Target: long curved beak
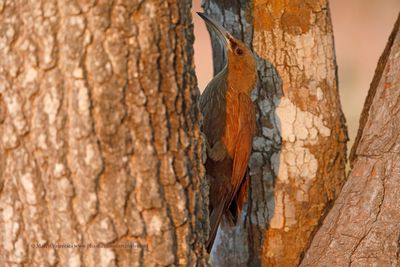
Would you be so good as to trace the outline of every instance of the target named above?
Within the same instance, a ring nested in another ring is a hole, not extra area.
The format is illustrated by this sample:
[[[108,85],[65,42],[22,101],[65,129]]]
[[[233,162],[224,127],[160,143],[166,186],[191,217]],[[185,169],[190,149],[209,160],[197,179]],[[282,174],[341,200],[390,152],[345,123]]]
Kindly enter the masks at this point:
[[[229,40],[233,39],[233,38],[229,32],[222,27],[219,23],[205,15],[204,13],[197,12],[197,13],[205,22],[217,35],[220,40],[224,43],[225,48],[229,47]]]

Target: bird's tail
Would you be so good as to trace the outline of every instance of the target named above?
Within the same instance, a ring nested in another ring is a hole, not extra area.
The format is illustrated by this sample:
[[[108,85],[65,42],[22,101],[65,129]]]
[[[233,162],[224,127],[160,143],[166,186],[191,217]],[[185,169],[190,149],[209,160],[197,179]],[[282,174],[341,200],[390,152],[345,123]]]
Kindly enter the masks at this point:
[[[247,193],[249,184],[249,180],[248,171],[246,173],[235,198],[231,203],[229,208],[226,212],[227,223],[233,227],[236,223],[238,218],[243,208],[245,202],[247,198]],[[216,237],[217,231],[224,213],[226,200],[225,199],[219,203],[218,207],[211,211],[210,220],[210,224],[211,230],[208,239],[206,243],[207,252],[210,253],[215,239]]]
[[[210,232],[209,237],[206,243],[206,248],[208,253],[210,253],[211,249],[212,249],[214,241],[215,240],[218,228],[219,225],[223,214],[224,208],[224,202],[220,202],[222,203],[219,203],[218,207],[214,208],[211,213],[210,218]]]
[[[247,171],[243,179],[239,189],[236,195],[230,204],[230,205],[225,214],[229,226],[235,226],[242,211],[245,203],[247,199],[248,192],[249,180],[248,171]]]

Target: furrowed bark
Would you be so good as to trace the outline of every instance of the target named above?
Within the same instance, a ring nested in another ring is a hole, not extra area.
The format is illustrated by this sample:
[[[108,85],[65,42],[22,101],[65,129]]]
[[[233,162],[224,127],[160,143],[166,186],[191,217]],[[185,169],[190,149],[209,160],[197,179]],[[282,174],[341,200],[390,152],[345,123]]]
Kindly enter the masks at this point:
[[[132,1],[92,1],[48,0],[10,1],[0,1],[0,196],[0,262],[6,266],[156,266],[179,265],[186,266],[207,265],[207,257],[203,246],[207,233],[206,227],[208,218],[206,190],[203,185],[202,145],[199,127],[199,112],[195,103],[198,95],[193,67],[191,1],[162,1],[154,0]],[[60,249],[57,245],[69,246]]]
[[[400,56],[400,17],[399,15],[387,45],[379,61],[364,108],[360,123],[360,127],[356,141],[352,149],[352,169],[348,179],[335,204],[327,216],[312,242],[300,266],[400,266],[400,215],[399,211],[400,187]]]
[[[203,5],[206,12],[219,21],[232,33],[252,47],[258,59],[259,83],[253,94],[253,98],[258,111],[257,119],[258,132],[253,142],[253,153],[249,164],[251,179],[248,202],[237,227],[232,227],[222,224],[212,254],[212,262],[217,266],[295,266],[299,263],[303,253],[327,206],[337,197],[345,178],[346,146],[347,136],[344,117],[340,107],[337,83],[337,69],[335,57],[332,28],[327,0],[295,1],[273,1],[267,0],[239,1],[228,1],[206,0]],[[215,73],[219,71],[223,65],[223,54],[219,44],[213,44],[214,64]]]

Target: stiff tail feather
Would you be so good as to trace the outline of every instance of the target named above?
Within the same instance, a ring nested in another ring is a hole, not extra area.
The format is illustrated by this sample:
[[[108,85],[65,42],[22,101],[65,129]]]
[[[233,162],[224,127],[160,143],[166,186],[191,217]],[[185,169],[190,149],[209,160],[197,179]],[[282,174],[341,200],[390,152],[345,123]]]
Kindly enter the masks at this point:
[[[228,222],[231,226],[235,225],[240,214],[243,208],[243,206],[247,198],[247,194],[249,182],[248,172],[246,172],[243,179],[238,192],[234,199],[230,204],[229,209],[227,209],[225,214]],[[225,205],[226,199],[219,204],[217,208],[212,210],[210,217],[210,224],[211,230],[208,239],[206,243],[207,252],[210,253],[212,247],[215,240],[218,228],[225,210]]]
[[[222,203],[220,203],[217,208],[213,209],[212,213],[211,211],[210,222],[210,226],[211,228],[208,240],[207,239],[206,246],[207,251],[209,254],[213,246],[214,241],[216,237],[217,231],[222,217],[224,210],[224,202]]]
[[[237,193],[230,205],[228,211],[227,209],[226,215],[227,221],[230,226],[235,226],[240,215],[243,209],[243,207],[247,199],[249,180],[248,171],[247,171],[244,177]]]

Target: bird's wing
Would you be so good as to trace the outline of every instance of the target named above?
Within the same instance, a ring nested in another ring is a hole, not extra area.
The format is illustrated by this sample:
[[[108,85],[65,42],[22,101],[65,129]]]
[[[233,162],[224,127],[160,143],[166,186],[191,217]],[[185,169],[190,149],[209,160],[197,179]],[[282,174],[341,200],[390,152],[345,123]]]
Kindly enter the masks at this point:
[[[235,147],[232,175],[230,180],[231,186],[231,190],[224,196],[222,201],[212,211],[210,215],[210,226],[211,226],[209,238],[206,244],[208,252],[211,250],[217,231],[220,222],[223,214],[229,207],[238,192],[246,173],[248,161],[251,153],[252,141],[256,126],[255,123],[255,113],[253,104],[248,96],[244,94],[239,94],[239,120],[238,135]]]
[[[255,131],[256,126],[255,121],[255,112],[253,104],[248,96],[244,94],[239,94],[239,131],[236,143],[234,156],[233,165],[232,175],[230,181],[231,185],[231,189],[229,193],[225,202],[225,210],[230,206],[232,202],[239,192],[239,189],[242,184],[244,178],[246,173],[248,162],[251,154],[252,146],[252,141]]]
[[[219,141],[221,141],[225,129],[226,123],[226,97],[225,97],[227,89],[227,73],[225,69],[212,79],[200,97],[200,110],[203,116],[203,128],[202,130],[206,136],[210,149]]]

